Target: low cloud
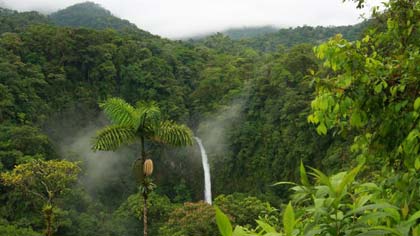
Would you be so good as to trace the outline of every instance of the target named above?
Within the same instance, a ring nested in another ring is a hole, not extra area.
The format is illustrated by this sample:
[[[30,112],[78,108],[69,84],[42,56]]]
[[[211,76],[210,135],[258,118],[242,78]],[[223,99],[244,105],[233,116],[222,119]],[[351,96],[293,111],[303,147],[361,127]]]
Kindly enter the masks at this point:
[[[59,145],[62,156],[73,161],[81,161],[81,165],[84,170],[82,178],[82,185],[87,191],[93,193],[99,190],[104,189],[116,182],[126,182],[127,186],[131,184],[131,176],[128,174],[129,179],[127,179],[127,175],[122,173],[127,173],[127,171],[131,171],[132,162],[136,159],[134,153],[127,148],[122,148],[115,152],[109,151],[100,151],[94,152],[91,148],[92,139],[98,130],[103,127],[103,122],[97,122],[99,125],[91,125],[81,129],[76,133],[70,137],[65,138]]]
[[[199,0],[123,0],[94,0],[117,16],[128,20],[134,23],[140,28],[165,37],[174,38],[188,37],[194,35],[220,31],[232,27],[270,25],[282,26],[321,25],[325,26],[354,24],[361,21],[360,14],[368,14],[371,6],[380,4],[379,0],[369,1],[370,5],[365,10],[357,10],[353,1],[344,3],[340,0],[324,0],[320,1],[308,0],[215,0],[211,1]],[[73,4],[83,2],[83,0],[3,0],[4,4],[8,7],[22,11],[35,10],[47,13],[61,9]]]

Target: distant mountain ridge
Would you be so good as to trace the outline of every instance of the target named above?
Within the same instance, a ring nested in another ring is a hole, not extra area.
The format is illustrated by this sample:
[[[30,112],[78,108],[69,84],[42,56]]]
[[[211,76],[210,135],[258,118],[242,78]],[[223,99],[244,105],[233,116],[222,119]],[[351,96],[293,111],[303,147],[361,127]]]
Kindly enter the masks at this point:
[[[252,38],[245,38],[241,40],[249,47],[263,51],[273,51],[277,50],[278,45],[282,45],[286,47],[291,47],[295,45],[303,43],[316,44],[321,43],[338,34],[342,34],[344,38],[350,41],[358,40],[369,27],[375,23],[370,20],[367,20],[363,22],[355,25],[343,26],[333,26],[329,27],[319,26],[315,27],[309,26],[304,26],[292,28],[283,28],[279,29],[275,32],[268,33]]]
[[[84,2],[82,3],[76,4],[63,9],[51,14],[50,14],[49,18],[56,24],[60,26],[79,27],[83,27],[95,29],[104,29],[111,28],[117,30],[127,30],[142,31],[136,25],[132,23],[127,20],[122,19],[115,16],[108,10],[104,8],[100,5],[93,2]]]
[[[258,37],[269,33],[274,33],[276,32],[281,28],[277,27],[268,25],[266,26],[260,26],[246,27],[248,26],[237,28],[231,28],[226,30],[222,32],[223,34],[228,36],[232,39],[237,40],[241,39]]]
[[[366,20],[363,22],[355,25],[343,26],[329,26],[331,27],[319,26],[315,27],[309,26],[305,26],[285,28],[276,28],[272,26],[234,28],[224,31],[199,37],[194,37],[189,39],[189,42],[196,44],[202,43],[210,48],[225,48],[225,49],[234,47],[233,45],[251,48],[258,51],[265,52],[272,52],[277,50],[280,45],[289,48],[302,43],[315,45],[321,43],[338,34],[342,34],[344,38],[350,41],[354,41],[360,39],[364,32],[375,23],[371,20]]]
[[[119,31],[134,31],[145,36],[153,36],[152,34],[140,29],[134,24],[126,20],[116,17],[108,10],[95,2],[87,2],[79,3],[53,13],[47,16],[34,11],[28,12],[19,12],[7,9],[0,8],[0,34],[6,32],[18,32],[30,25],[37,24],[47,24],[71,27],[82,27],[101,30],[110,28]],[[351,41],[358,39],[369,25],[369,20],[356,25],[324,27],[325,26],[310,27],[312,26],[304,26],[292,28],[277,28],[274,26],[259,26],[236,28],[231,28],[220,33],[227,36],[231,39],[237,41],[241,41],[242,45],[261,51],[273,51],[277,49],[279,45],[283,45],[287,47],[302,43],[318,44],[339,33],[345,38]],[[202,36],[193,37],[193,41],[197,42],[207,40],[217,34],[215,33]]]
[[[37,24],[49,24],[51,23],[47,17],[35,11],[25,12],[20,13],[16,11],[0,7],[0,34],[7,32],[19,32],[25,29],[27,26]]]
[[[70,6],[66,8],[53,13],[49,15],[45,15],[35,11],[21,12],[0,7],[0,34],[6,32],[20,32],[30,25],[43,24],[55,25],[69,27],[74,27],[78,28],[81,27],[100,30],[105,29],[113,29],[119,31],[134,31],[146,36],[153,36],[150,33],[140,29],[134,24],[127,20],[121,19],[115,16],[109,11],[104,8],[100,5],[93,2],[85,2]]]

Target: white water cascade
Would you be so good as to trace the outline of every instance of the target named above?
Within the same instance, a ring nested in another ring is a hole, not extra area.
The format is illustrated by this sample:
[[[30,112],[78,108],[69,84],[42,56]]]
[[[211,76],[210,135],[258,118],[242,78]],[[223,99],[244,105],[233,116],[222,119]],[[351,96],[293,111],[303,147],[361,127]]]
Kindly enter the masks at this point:
[[[211,181],[210,170],[208,161],[207,154],[202,143],[201,139],[197,137],[194,137],[194,138],[197,142],[200,148],[204,173],[204,178],[205,186],[204,197],[205,202],[211,205],[212,203],[211,183]]]

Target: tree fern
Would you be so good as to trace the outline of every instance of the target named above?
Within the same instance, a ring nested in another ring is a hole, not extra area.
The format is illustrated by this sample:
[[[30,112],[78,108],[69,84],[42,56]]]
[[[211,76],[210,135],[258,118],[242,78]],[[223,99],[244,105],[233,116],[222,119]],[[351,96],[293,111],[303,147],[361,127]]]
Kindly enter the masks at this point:
[[[192,133],[190,129],[184,125],[180,125],[175,123],[171,121],[162,121],[156,129],[155,137],[153,137],[154,140],[158,142],[168,144],[174,146],[182,146],[191,145],[192,143]]]
[[[136,134],[131,126],[115,125],[108,126],[97,132],[97,134],[93,141],[92,150],[100,150],[104,151],[115,150],[124,144],[133,144],[136,140]]]
[[[142,167],[146,161],[145,142],[147,140],[175,146],[184,146],[192,144],[192,133],[190,129],[184,125],[179,125],[171,121],[163,120],[161,112],[158,106],[153,102],[137,102],[135,108],[122,99],[118,98],[111,98],[99,105],[113,124],[106,127],[99,131],[93,140],[92,150],[115,150],[123,145],[132,144],[138,141],[141,147],[141,160],[136,160],[133,166],[133,170],[137,180],[142,181],[141,189],[144,196],[144,215],[143,219],[144,223],[144,235],[147,235],[147,195],[155,187],[147,177]]]
[[[159,108],[155,102],[148,102],[150,103],[142,102],[137,102],[136,106],[136,110],[138,114],[139,118],[140,125],[151,127],[156,127],[159,123],[162,118],[161,112]]]
[[[124,125],[132,126],[135,130],[139,127],[140,123],[139,115],[137,110],[132,106],[126,102],[122,99],[118,98],[110,98],[105,102],[100,104],[100,106],[105,114],[111,121],[113,124]]]

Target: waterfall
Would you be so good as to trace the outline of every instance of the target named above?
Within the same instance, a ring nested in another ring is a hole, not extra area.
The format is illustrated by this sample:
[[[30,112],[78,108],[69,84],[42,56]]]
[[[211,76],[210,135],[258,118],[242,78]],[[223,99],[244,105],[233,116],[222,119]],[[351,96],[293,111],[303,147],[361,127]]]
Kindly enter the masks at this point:
[[[211,205],[212,203],[211,185],[210,170],[207,155],[201,140],[197,137],[194,137],[194,138],[197,142],[200,148],[204,173],[204,181],[205,185],[204,198],[205,202]]]

